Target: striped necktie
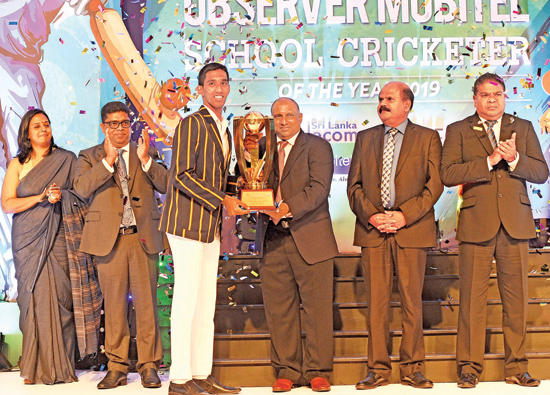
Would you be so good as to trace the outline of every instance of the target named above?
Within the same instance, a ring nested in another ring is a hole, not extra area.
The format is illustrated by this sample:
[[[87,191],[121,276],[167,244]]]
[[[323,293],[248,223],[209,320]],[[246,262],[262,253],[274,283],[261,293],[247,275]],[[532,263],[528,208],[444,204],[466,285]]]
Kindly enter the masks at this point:
[[[383,207],[388,208],[390,201],[390,180],[394,154],[395,144],[395,136],[398,131],[399,130],[395,128],[391,128],[389,131],[389,137],[384,147],[383,156],[382,180],[381,187],[381,195]]]
[[[133,221],[132,214],[132,209],[130,204],[129,193],[129,189],[127,173],[126,165],[123,156],[124,149],[116,149],[118,154],[118,159],[116,168],[120,181],[123,193],[123,207],[122,227],[130,227]]]
[[[496,149],[497,145],[496,137],[493,129],[494,125],[499,121],[485,121],[485,123],[487,127],[487,134],[492,145],[493,149]]]

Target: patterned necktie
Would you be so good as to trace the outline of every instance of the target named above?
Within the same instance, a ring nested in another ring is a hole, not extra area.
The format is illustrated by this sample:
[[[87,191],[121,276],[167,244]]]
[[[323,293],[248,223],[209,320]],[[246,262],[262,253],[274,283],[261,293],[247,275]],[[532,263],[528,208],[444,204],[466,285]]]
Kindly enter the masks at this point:
[[[277,190],[276,199],[277,205],[282,201],[281,186],[282,177],[284,169],[285,161],[285,147],[290,143],[284,140],[279,142],[278,155],[279,178],[279,182]],[[276,226],[280,220],[271,218],[273,222]]]
[[[493,129],[494,125],[499,121],[485,121],[485,123],[487,127],[487,133],[493,149],[496,149],[497,145],[496,137]]]
[[[384,147],[383,156],[382,180],[381,187],[381,195],[383,207],[388,208],[390,201],[390,182],[393,159],[394,155],[395,141],[395,136],[398,131],[396,128],[391,128],[389,131],[389,137]]]
[[[124,149],[117,149],[118,157],[117,166],[117,171],[120,181],[122,188],[124,198],[124,210],[122,220],[122,227],[128,227],[132,225],[132,209],[130,204],[127,171],[125,161],[123,155]]]
[[[281,186],[280,188],[285,162],[285,148],[289,143],[290,142],[284,140],[279,142],[278,155],[279,180],[279,182],[276,197],[276,202],[279,203],[282,199],[281,190]]]

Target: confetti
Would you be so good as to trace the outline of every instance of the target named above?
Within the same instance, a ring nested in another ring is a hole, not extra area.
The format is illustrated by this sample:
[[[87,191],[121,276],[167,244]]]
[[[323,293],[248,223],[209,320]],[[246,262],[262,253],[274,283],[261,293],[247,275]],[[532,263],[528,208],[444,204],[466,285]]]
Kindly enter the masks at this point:
[[[433,27],[431,26],[423,26],[423,30],[430,31],[434,30],[433,29]]]
[[[365,121],[363,121],[362,125],[364,126],[368,124],[369,122],[368,118],[367,120],[366,118]]]

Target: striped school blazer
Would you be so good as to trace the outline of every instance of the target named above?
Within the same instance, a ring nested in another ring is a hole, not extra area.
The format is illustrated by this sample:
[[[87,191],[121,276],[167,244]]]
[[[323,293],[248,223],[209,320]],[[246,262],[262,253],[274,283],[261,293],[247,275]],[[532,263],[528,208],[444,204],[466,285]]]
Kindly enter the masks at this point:
[[[177,236],[208,243],[214,240],[215,234],[220,225],[223,212],[221,203],[225,196],[230,155],[224,160],[222,141],[216,123],[206,107],[202,106],[198,111],[182,119],[175,132],[173,143],[169,184],[163,209],[160,226],[160,230]],[[232,139],[227,130],[230,147]]]

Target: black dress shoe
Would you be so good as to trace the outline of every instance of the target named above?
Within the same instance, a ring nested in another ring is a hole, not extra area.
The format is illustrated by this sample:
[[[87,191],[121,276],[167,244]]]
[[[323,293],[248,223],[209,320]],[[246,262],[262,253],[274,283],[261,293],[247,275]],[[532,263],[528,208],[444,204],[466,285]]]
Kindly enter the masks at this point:
[[[192,380],[201,388],[211,394],[236,394],[241,391],[241,387],[233,387],[225,386],[220,383],[214,378],[210,374],[206,379],[203,380],[195,379]]]
[[[507,384],[517,384],[521,386],[532,387],[536,387],[540,385],[540,380],[534,378],[530,376],[529,372],[525,372],[512,376],[506,377],[506,380],[505,380]]]
[[[127,374],[117,370],[110,370],[97,386],[98,389],[110,389],[125,385],[127,384]]]
[[[459,380],[457,384],[459,388],[475,388],[478,383],[479,379],[478,378],[475,374],[471,373],[462,373]]]
[[[178,384],[170,382],[168,395],[195,395],[200,394],[205,395],[210,393],[205,391],[196,384],[192,379],[183,384]]]
[[[152,368],[145,368],[141,373],[141,383],[144,388],[160,388],[162,385],[156,369]]]
[[[428,379],[420,372],[416,371],[409,375],[405,376],[401,379],[401,384],[406,385],[412,386],[414,388],[433,388],[434,385],[432,381]]]
[[[361,390],[372,389],[376,388],[380,386],[385,386],[389,384],[387,380],[382,377],[378,374],[372,371],[370,371],[364,380],[363,380],[356,384],[356,389]]]

